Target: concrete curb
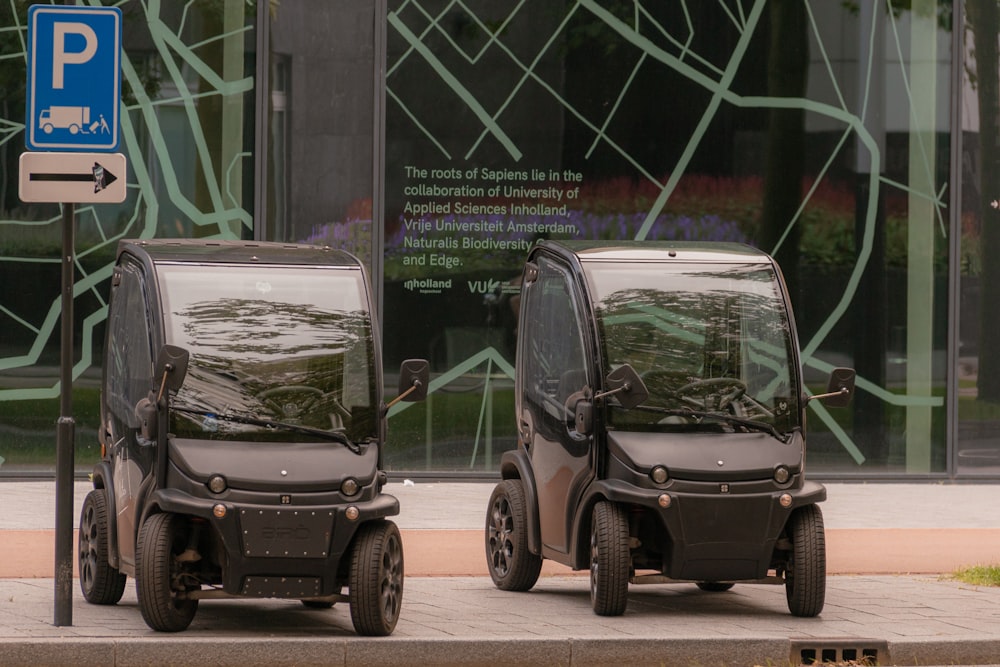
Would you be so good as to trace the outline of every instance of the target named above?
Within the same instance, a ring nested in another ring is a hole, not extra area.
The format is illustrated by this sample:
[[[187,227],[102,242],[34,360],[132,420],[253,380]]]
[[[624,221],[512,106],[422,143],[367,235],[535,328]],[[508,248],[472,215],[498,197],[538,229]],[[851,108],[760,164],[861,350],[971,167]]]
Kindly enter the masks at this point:
[[[437,640],[394,638],[245,638],[238,641],[222,638],[186,638],[182,635],[155,638],[6,640],[1,643],[4,667],[143,667],[168,663],[173,667],[244,667],[254,665],[299,667],[340,665],[355,667],[428,665],[473,667],[559,665],[575,667],[624,664],[663,667],[790,665],[803,664],[797,650],[806,645],[824,646],[827,653],[812,653],[818,657],[829,656],[838,664],[853,664],[853,647],[866,641],[808,641],[774,638],[608,639],[441,639]],[[905,666],[950,665],[994,665],[1000,653],[1000,641],[994,640],[881,642],[883,649],[868,656],[876,660],[870,664]]]

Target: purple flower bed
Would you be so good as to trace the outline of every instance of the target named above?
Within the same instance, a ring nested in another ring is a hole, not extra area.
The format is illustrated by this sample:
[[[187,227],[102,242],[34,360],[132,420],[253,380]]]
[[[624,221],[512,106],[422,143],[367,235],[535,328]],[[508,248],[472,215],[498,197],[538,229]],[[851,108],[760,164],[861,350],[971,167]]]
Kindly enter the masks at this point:
[[[386,276],[392,278],[428,273],[428,267],[407,262],[405,258],[428,253],[443,253],[460,259],[463,271],[503,268],[508,269],[520,262],[531,245],[541,238],[578,240],[634,240],[648,214],[603,214],[573,210],[564,215],[427,216],[417,221],[431,226],[424,232],[413,226],[407,228],[402,219],[385,238]],[[703,241],[747,243],[748,239],[737,223],[711,214],[695,217],[663,214],[654,219],[645,240]],[[371,241],[371,220],[349,220],[345,222],[319,225],[301,242],[353,250]]]
[[[437,225],[452,225],[466,223],[500,224],[504,232],[484,232],[499,240],[524,240],[532,242],[542,237],[539,233],[522,231],[518,227],[529,225],[540,227],[571,226],[575,231],[554,232],[543,235],[550,238],[608,240],[633,240],[648,216],[644,213],[624,214],[598,214],[580,211],[569,211],[567,215],[493,216],[455,216],[427,217],[420,221],[432,223],[432,231],[422,234],[425,238],[443,238],[455,235],[454,231],[437,231]],[[725,220],[716,215],[704,215],[696,218],[663,214],[656,218],[647,235],[646,240],[715,241],[744,243],[749,241],[736,222]],[[386,239],[386,251],[405,248],[405,237],[421,234],[407,228],[401,223]],[[516,227],[509,232],[511,223]]]

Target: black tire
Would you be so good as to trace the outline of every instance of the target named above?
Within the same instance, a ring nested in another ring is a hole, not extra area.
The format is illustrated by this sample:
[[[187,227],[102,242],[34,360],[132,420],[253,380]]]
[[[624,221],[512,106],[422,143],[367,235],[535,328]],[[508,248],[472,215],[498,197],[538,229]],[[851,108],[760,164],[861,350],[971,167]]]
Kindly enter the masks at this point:
[[[485,545],[488,569],[494,584],[500,589],[510,591],[526,591],[531,589],[537,581],[542,567],[542,556],[529,552],[527,544],[528,527],[527,508],[523,487],[520,480],[512,479],[503,481],[496,486],[489,501],[485,530]]]
[[[712,592],[722,592],[730,590],[734,584],[727,582],[701,581],[696,584],[701,591]]]
[[[85,600],[92,604],[113,605],[121,600],[126,584],[126,576],[109,563],[110,542],[108,526],[107,493],[105,489],[94,489],[89,492],[84,501],[81,512],[78,539],[78,568],[80,585]]]
[[[785,575],[785,585],[788,608],[793,615],[803,617],[814,617],[821,613],[825,603],[826,575],[825,540],[824,525],[821,510],[817,505],[809,505],[796,510],[789,519],[788,531],[792,544],[792,552],[788,558]]]
[[[630,567],[629,539],[627,518],[624,509],[619,505],[606,501],[600,501],[594,506],[591,529],[590,590],[593,609],[596,614],[606,616],[615,616],[623,614],[626,608]]]
[[[174,514],[165,513],[151,515],[143,524],[137,542],[136,592],[139,606],[144,620],[151,629],[164,632],[178,632],[188,628],[198,608],[198,599],[177,599],[177,592],[187,589],[179,581],[180,565],[176,558],[186,549],[186,537],[180,529],[180,521]]]
[[[404,564],[401,538],[397,526],[391,521],[380,520],[367,523],[357,531],[351,555],[349,590],[349,602],[352,621],[357,634],[368,636],[387,636],[393,632],[399,617],[402,601],[404,577]]]

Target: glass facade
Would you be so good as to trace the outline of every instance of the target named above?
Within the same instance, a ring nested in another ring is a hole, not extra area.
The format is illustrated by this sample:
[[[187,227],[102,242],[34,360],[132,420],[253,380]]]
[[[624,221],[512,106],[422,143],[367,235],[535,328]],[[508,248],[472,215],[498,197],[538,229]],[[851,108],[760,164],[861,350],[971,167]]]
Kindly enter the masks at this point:
[[[76,206],[74,316],[73,416],[76,422],[76,463],[88,471],[98,458],[98,398],[110,282],[117,243],[124,238],[194,236],[224,238],[254,237],[255,71],[256,8],[240,0],[188,3],[147,3],[131,0],[112,4],[122,10],[120,150],[127,158],[127,199],[120,205]],[[0,414],[0,472],[3,476],[51,472],[55,459],[55,422],[59,415],[61,204],[23,204],[18,193],[18,158],[24,150],[27,3],[15,2],[0,7],[0,81],[3,103],[0,109]]]
[[[427,402],[392,407],[385,460],[391,471],[475,476],[495,474],[501,452],[516,445],[513,387],[520,272],[525,252],[537,238],[726,241],[753,244],[777,257],[792,295],[806,381],[817,392],[834,366],[855,366],[859,390],[850,408],[837,411],[809,403],[811,473],[855,478],[1000,476],[1000,343],[993,343],[993,247],[1000,244],[998,177],[998,22],[996,2],[939,0],[830,2],[639,0],[306,0],[288,3],[229,0],[154,4],[124,1],[122,149],[129,161],[126,203],[78,208],[74,390],[78,467],[95,460],[97,399],[111,263],[118,239],[153,236],[241,237],[326,244],[352,251],[366,264],[379,302],[386,370],[413,356],[430,359],[434,373]],[[60,206],[22,204],[17,195],[17,160],[24,147],[25,5],[0,8],[3,134],[0,161],[0,477],[52,469],[58,397]]]

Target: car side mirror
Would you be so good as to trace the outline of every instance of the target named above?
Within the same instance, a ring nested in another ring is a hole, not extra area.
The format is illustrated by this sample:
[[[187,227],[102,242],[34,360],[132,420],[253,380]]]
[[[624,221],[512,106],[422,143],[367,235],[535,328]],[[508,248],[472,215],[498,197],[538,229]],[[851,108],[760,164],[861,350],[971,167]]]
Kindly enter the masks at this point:
[[[410,359],[402,362],[399,375],[398,394],[386,407],[390,407],[403,400],[410,402],[422,401],[426,399],[429,382],[429,364],[427,360],[421,359]]]
[[[625,364],[610,372],[606,378],[607,390],[594,396],[595,400],[608,396],[615,395],[623,409],[629,410],[642,404],[649,398],[649,392],[639,375],[629,364]]]
[[[159,402],[165,391],[178,391],[183,384],[187,371],[189,359],[189,353],[186,349],[172,345],[164,345],[158,355],[155,367],[155,375],[160,377],[159,391],[155,398],[155,402]]]
[[[153,441],[157,439],[158,433],[158,406],[152,391],[149,396],[140,400],[134,408],[134,412],[139,424],[138,428],[141,438],[147,441]]]
[[[592,435],[593,427],[593,402],[586,399],[581,399],[576,402],[574,411],[575,423],[575,431],[581,435],[586,436]]]
[[[846,368],[835,368],[831,373],[826,393],[811,396],[809,400],[820,399],[826,407],[845,407],[849,405],[855,390],[856,373],[854,369]]]

